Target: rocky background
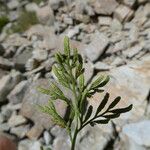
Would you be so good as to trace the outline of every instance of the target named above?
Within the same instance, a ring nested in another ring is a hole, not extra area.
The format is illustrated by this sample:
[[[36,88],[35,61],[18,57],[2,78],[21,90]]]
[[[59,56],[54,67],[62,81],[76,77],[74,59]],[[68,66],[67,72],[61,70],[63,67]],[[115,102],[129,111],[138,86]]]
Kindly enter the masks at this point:
[[[43,114],[36,108],[36,104],[47,104],[48,97],[36,91],[37,85],[45,86],[49,86],[49,79],[54,77],[51,71],[54,60],[53,56],[56,51],[63,49],[63,38],[66,34],[71,40],[72,47],[77,47],[84,58],[86,71],[86,80],[89,81],[97,74],[106,73],[110,75],[111,79],[105,90],[111,93],[111,99],[119,95],[123,98],[119,106],[125,106],[132,103],[134,107],[130,112],[123,115],[118,119],[114,120],[107,125],[102,125],[93,127],[87,126],[79,135],[76,150],[150,150],[150,56],[150,0],[48,0],[0,0],[0,135],[5,136],[11,139],[17,144],[18,150],[39,150],[42,145],[53,150],[70,150],[70,144],[69,139],[65,131],[59,127],[54,125],[49,116]],[[89,101],[96,107],[103,95],[97,94]],[[57,106],[60,113],[65,116],[66,109],[63,104],[58,103]]]

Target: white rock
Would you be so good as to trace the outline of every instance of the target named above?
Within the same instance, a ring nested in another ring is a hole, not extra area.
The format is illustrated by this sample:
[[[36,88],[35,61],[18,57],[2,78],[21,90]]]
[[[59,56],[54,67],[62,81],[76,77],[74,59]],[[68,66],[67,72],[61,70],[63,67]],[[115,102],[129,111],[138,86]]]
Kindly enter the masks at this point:
[[[20,83],[15,86],[15,87],[10,93],[7,97],[11,103],[16,104],[20,103],[20,101],[21,103],[24,96],[24,94],[27,88],[28,81],[21,81]]]
[[[124,5],[119,5],[119,7],[117,7],[114,13],[114,15],[120,22],[121,20],[121,22],[130,20],[130,19],[133,15],[133,11],[128,7]]]
[[[5,100],[6,98],[9,93],[15,86],[15,85],[19,83],[21,79],[21,74],[18,72],[12,72],[8,75],[4,76],[0,79],[0,102],[6,101]]]
[[[98,17],[98,24],[104,26],[102,25],[106,26],[110,26],[111,22],[112,22],[112,18],[110,17],[104,17],[100,16],[102,17]]]
[[[26,118],[22,117],[24,116],[18,115],[12,114],[12,115],[8,121],[8,123],[10,127],[14,127],[19,125],[24,124],[27,122]]]
[[[46,50],[37,49],[33,51],[33,58],[37,60],[38,61],[42,61],[47,59],[48,55],[48,51]]]
[[[49,132],[47,131],[45,131],[43,135],[44,139],[46,145],[49,145],[52,139],[52,138]]]
[[[128,50],[123,51],[123,53],[126,57],[131,58],[138,54],[143,48],[142,46],[138,44],[139,45],[136,45],[132,47],[127,49]]]
[[[103,34],[102,33],[99,33],[95,34],[95,35],[91,42],[85,49],[86,54],[88,58],[92,61],[96,61],[104,52],[109,43],[109,41],[107,37]]]
[[[13,0],[9,1],[9,3],[7,3],[8,8],[11,9],[16,9],[19,5],[19,4],[18,0]]]
[[[24,138],[26,134],[29,129],[29,126],[27,125],[22,125],[24,126],[20,126],[11,128],[10,133],[17,135],[19,138]]]
[[[128,5],[129,7],[133,7],[136,2],[136,0],[124,0],[124,2],[123,0],[124,4]]]
[[[150,146],[150,135],[149,137],[150,129],[150,122],[149,120],[146,120],[139,122],[126,125],[123,128],[123,133],[125,134],[134,141],[138,144],[141,145],[148,147]]]
[[[110,66],[105,63],[99,61],[95,63],[94,66],[95,69],[101,71],[106,71],[111,69],[111,66]]]
[[[31,12],[37,12],[39,7],[38,6],[36,3],[32,2],[33,3],[28,3],[25,7],[26,11]]]
[[[54,24],[54,18],[55,20],[53,12],[51,8],[52,7],[46,6],[43,7],[38,9],[36,13],[37,13],[37,16],[39,20],[41,23],[41,24],[52,25]]]
[[[8,60],[8,59],[1,57],[0,58],[0,68],[5,69],[11,69],[14,65],[14,63],[13,62]]]

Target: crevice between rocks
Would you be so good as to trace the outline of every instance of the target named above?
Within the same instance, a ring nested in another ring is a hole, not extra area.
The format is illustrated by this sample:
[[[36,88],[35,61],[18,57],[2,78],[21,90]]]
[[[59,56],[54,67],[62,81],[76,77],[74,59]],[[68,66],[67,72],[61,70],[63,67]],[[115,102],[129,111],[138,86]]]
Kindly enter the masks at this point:
[[[116,129],[116,125],[112,120],[111,124],[112,122],[113,134],[110,140],[108,141],[103,150],[113,150],[114,149],[114,145],[116,141],[119,137],[119,134]]]

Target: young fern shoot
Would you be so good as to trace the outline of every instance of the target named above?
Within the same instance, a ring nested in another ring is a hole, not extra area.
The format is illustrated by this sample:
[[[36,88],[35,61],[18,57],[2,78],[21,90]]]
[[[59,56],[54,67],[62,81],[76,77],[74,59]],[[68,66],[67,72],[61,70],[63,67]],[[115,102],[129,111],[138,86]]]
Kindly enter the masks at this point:
[[[50,96],[50,99],[47,106],[39,106],[42,112],[49,114],[54,122],[55,123],[63,128],[65,128],[68,133],[70,137],[71,143],[71,150],[75,150],[75,146],[76,140],[78,134],[85,126],[89,124],[93,126],[97,124],[106,124],[112,119],[119,117],[121,113],[129,112],[132,108],[132,104],[124,108],[113,108],[118,104],[121,99],[120,95],[116,98],[114,100],[102,113],[102,111],[106,106],[109,99],[109,93],[106,93],[103,99],[97,108],[95,114],[93,114],[93,106],[91,105],[87,108],[87,99],[94,95],[97,92],[101,92],[103,87],[109,82],[109,76],[99,76],[96,80],[91,82],[87,84],[85,81],[83,62],[82,56],[78,53],[77,49],[71,50],[68,37],[64,37],[64,53],[59,52],[55,54],[56,64],[52,66],[52,70],[58,81],[51,83],[49,90],[42,87],[37,88],[39,91]],[[59,100],[57,99],[64,101],[70,110],[70,113],[68,119],[63,119],[55,109],[54,101]],[[62,90],[57,86],[59,84],[67,90],[71,91],[73,95],[71,99],[65,96]]]

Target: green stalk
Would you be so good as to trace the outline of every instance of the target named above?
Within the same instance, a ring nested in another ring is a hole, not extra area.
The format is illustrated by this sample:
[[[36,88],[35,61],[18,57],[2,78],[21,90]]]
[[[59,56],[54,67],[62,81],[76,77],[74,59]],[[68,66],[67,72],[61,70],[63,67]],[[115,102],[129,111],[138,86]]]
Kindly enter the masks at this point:
[[[77,126],[76,129],[74,133],[73,140],[72,141],[71,150],[75,150],[75,146],[77,137],[78,131]]]

